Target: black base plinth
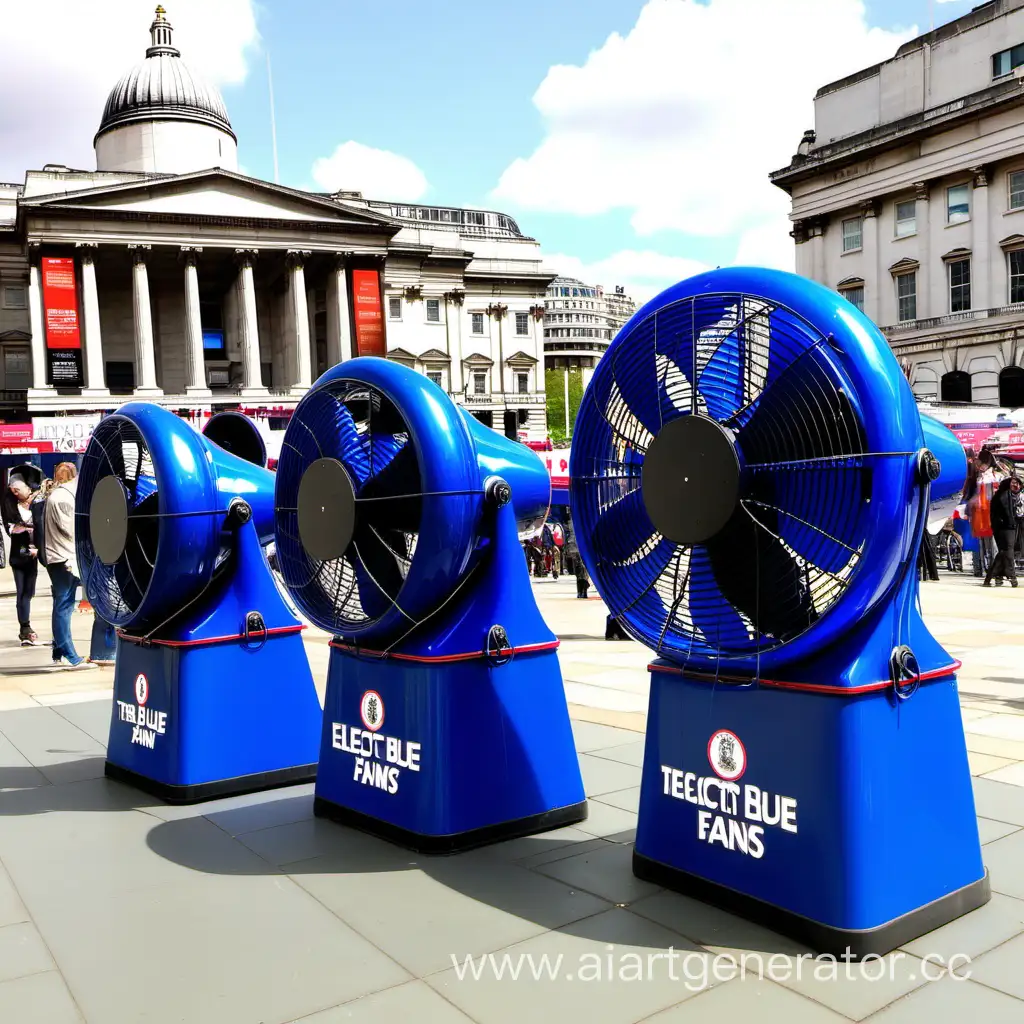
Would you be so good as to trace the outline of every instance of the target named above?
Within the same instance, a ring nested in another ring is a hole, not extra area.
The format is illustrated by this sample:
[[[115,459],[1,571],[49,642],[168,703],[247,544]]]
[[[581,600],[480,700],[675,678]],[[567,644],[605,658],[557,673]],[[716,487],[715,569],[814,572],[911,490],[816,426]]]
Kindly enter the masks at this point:
[[[318,764],[310,764],[223,780],[193,785],[176,785],[159,782],[108,761],[104,764],[107,777],[134,787],[173,805],[184,805],[315,781]]]
[[[526,817],[449,835],[429,835],[417,833],[318,797],[314,800],[314,814],[387,840],[418,853],[435,854],[452,854],[478,847],[572,825],[587,820],[588,806],[585,801]]]
[[[981,879],[904,915],[870,929],[841,929],[803,916],[687,872],[645,857],[633,850],[633,871],[635,876],[738,915],[801,943],[817,953],[860,960],[867,956],[881,956],[986,904],[991,896],[988,870]]]

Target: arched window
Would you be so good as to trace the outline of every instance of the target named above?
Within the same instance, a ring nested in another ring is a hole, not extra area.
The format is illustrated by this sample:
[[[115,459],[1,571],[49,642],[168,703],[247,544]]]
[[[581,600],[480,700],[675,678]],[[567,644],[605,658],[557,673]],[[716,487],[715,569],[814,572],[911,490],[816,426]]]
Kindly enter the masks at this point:
[[[972,401],[972,387],[970,375],[964,371],[953,371],[943,375],[941,379],[941,389],[940,393],[942,402],[957,402],[968,403]]]
[[[1013,409],[1024,407],[1024,368],[1016,366],[1007,366],[999,373],[999,404]]]

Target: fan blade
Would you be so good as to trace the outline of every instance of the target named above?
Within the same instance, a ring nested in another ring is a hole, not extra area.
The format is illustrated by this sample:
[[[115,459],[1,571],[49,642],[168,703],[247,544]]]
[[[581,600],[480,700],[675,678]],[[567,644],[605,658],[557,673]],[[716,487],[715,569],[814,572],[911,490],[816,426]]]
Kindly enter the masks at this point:
[[[414,445],[407,443],[398,450],[382,470],[369,477],[356,497],[360,518],[381,532],[391,529],[413,534],[419,531],[422,508],[421,488],[418,464]]]
[[[695,547],[691,555],[690,566],[689,592],[685,600],[685,610],[694,626],[704,637],[712,650],[735,652],[753,649],[757,646],[756,628],[753,624],[753,618],[732,588],[722,585],[723,579],[730,580],[729,571],[753,578],[752,558],[736,550],[728,549],[729,567],[727,571],[720,571],[722,556],[713,545],[717,537],[707,545]]]
[[[368,526],[359,526],[349,550],[358,580],[358,590],[364,613],[373,620],[384,615],[396,601],[404,581],[396,555]]]
[[[321,439],[325,446],[323,454],[337,459],[345,465],[359,483],[364,483],[370,473],[369,457],[364,441],[357,428],[351,412],[346,405],[331,397],[332,413],[328,436]]]
[[[597,520],[593,541],[593,549],[598,552],[601,562],[619,565],[629,560],[656,531],[647,513],[640,485],[604,509]]]
[[[137,509],[150,497],[156,494],[157,488],[157,482],[155,477],[150,475],[140,475],[134,485],[134,492],[132,504],[133,508]]]
[[[129,608],[136,608],[148,590],[152,578],[160,536],[159,501],[157,494],[153,492],[129,513],[125,550],[114,566],[114,574],[125,602]]]
[[[377,476],[386,469],[400,452],[410,446],[408,436],[400,434],[375,434],[370,440],[368,448],[368,463],[371,476]]]
[[[724,528],[705,545],[713,581],[706,589],[720,593],[719,602],[728,602],[732,607],[732,619],[744,616],[757,631],[778,641],[785,642],[801,633],[818,618],[809,591],[806,572],[777,537],[777,517],[767,510],[763,519],[756,523],[743,507],[739,507]],[[713,642],[716,636],[704,622],[699,622],[702,629]],[[696,578],[697,569],[694,565],[692,580]]]
[[[621,402],[632,418],[636,419],[648,434],[656,434],[661,425],[659,385],[655,357],[655,318],[651,317],[634,328],[629,336],[629,345],[614,345],[607,356],[611,361],[611,373],[595,374],[592,384],[598,406],[620,434],[629,441],[639,432],[618,425],[624,418],[618,406]]]

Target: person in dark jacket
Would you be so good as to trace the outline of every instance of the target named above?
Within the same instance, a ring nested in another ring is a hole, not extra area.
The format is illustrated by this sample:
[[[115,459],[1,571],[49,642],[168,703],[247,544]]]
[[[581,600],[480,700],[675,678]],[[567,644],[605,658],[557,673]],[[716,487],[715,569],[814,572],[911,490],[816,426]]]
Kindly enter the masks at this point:
[[[1021,481],[1016,477],[1010,477],[1001,481],[993,497],[990,508],[991,524],[997,548],[997,554],[988,571],[983,586],[990,587],[994,578],[999,586],[1007,578],[1015,589],[1018,585],[1014,560],[1014,550],[1019,522],[1018,511],[1020,507],[1017,497],[1021,492]]]
[[[577,586],[577,599],[587,599],[590,585],[590,579],[585,565],[577,549],[573,552],[574,570]]]
[[[39,498],[39,492],[35,490],[20,476],[12,475],[7,488],[0,502],[0,520],[11,540],[10,563],[15,582],[16,594],[16,608],[19,624],[19,639],[22,646],[31,646],[37,643],[38,638],[30,622],[31,602],[35,594],[38,571],[37,551],[33,527],[33,509]]]

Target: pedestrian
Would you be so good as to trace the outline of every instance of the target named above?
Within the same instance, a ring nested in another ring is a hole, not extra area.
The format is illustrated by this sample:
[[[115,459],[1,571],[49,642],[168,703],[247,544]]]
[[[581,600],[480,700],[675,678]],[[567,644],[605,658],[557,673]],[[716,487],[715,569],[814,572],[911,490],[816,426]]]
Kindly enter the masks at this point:
[[[983,448],[973,461],[973,472],[968,473],[967,488],[970,492],[966,495],[968,516],[972,535],[978,542],[978,555],[975,559],[974,576],[982,576],[991,566],[997,554],[997,546],[993,533],[990,514],[991,501],[1001,478],[991,451]]]
[[[65,462],[58,465],[54,472],[54,486],[46,502],[45,527],[45,546],[46,568],[50,578],[53,601],[52,625],[53,639],[52,657],[55,665],[60,665],[64,659],[71,668],[95,668],[99,667],[77,654],[71,635],[71,620],[75,605],[77,590],[80,583],[75,548],[75,499],[77,487],[77,470],[73,464]]]
[[[620,622],[613,615],[609,613],[606,619],[606,628],[605,641],[629,640],[630,638],[623,628]]]
[[[1021,507],[1016,498],[1021,494],[1021,481],[1016,477],[1010,477],[1000,482],[990,507],[991,523],[997,547],[997,554],[988,570],[983,585],[990,588],[994,578],[997,585],[1001,585],[1004,579],[1008,579],[1015,589],[1018,585],[1014,560],[1014,551],[1019,524],[1018,511]]]
[[[590,579],[585,565],[577,550],[574,554],[574,568],[577,586],[577,599],[587,599],[590,585]]]
[[[19,475],[12,475],[0,506],[0,516],[5,531],[11,539],[10,563],[15,582],[16,594],[16,608],[19,625],[19,640],[23,648],[37,644],[38,637],[31,624],[31,602],[35,594],[38,571],[37,550],[33,527],[33,506],[39,498],[38,491],[33,490],[29,483]]]

